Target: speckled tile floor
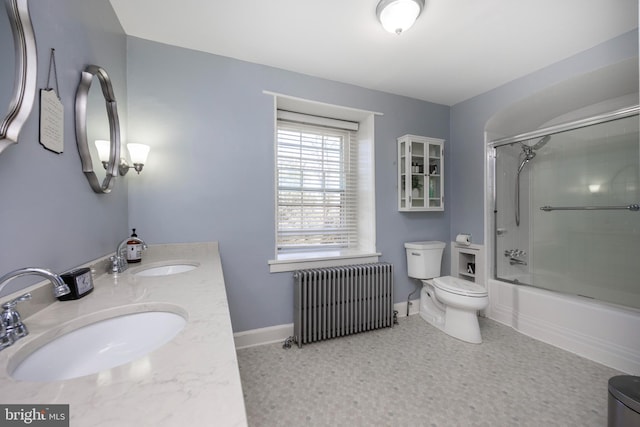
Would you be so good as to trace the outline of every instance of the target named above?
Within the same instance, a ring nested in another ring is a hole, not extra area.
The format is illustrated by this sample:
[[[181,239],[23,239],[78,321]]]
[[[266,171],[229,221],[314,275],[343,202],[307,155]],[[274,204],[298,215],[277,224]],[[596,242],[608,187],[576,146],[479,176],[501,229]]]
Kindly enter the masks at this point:
[[[400,319],[400,324],[391,329],[384,329],[284,350],[280,343],[239,350],[238,357],[248,419],[250,427],[291,426],[483,426],[605,426],[607,414],[607,381],[620,372],[530,338],[489,319],[480,319],[483,343],[479,345],[467,344],[443,334],[416,315]]]

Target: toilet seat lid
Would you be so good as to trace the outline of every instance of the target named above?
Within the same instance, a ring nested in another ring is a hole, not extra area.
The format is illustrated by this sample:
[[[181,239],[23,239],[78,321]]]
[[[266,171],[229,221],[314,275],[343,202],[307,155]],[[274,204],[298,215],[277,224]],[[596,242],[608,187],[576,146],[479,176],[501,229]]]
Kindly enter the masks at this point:
[[[442,290],[456,294],[465,296],[478,297],[483,297],[488,295],[487,290],[483,287],[473,282],[450,276],[446,276],[433,279],[434,286]]]

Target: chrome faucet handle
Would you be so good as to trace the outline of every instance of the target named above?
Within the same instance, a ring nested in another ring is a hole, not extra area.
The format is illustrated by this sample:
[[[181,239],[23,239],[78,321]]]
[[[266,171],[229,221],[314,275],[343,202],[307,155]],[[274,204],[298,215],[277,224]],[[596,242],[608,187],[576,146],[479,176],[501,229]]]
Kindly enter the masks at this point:
[[[116,255],[110,257],[111,265],[111,269],[110,274],[123,273],[126,269],[127,271],[128,263],[126,257],[127,256],[120,256]]]
[[[112,256],[109,258],[111,262],[111,273],[118,273],[119,271],[119,262],[120,264],[119,257],[117,256]]]
[[[525,256],[527,255],[526,251],[518,249],[508,249],[504,251],[504,256],[513,258],[514,257],[520,257]]]
[[[1,320],[5,330],[5,334],[11,336],[14,342],[29,334],[27,327],[22,321],[19,312],[15,309],[18,303],[32,299],[32,294],[28,293],[3,304],[2,305],[3,311],[0,315]]]
[[[26,293],[10,301],[3,303],[2,306],[5,309],[11,309],[16,307],[17,303],[30,300],[32,299],[32,294],[30,293]]]

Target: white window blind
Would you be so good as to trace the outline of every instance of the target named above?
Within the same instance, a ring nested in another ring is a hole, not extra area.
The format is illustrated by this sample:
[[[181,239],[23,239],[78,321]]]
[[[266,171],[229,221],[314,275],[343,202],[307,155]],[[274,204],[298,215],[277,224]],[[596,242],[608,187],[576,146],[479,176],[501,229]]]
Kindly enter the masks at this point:
[[[294,251],[331,249],[336,248],[353,248],[358,246],[357,171],[357,158],[356,133],[351,131],[278,120],[277,125],[276,159],[277,211],[277,249],[279,254]]]

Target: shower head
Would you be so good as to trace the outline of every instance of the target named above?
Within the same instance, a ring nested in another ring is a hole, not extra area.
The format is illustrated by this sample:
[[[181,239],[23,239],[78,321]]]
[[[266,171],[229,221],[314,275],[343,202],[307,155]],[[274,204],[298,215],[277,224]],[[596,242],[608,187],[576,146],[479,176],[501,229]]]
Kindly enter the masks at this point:
[[[540,149],[551,139],[551,135],[546,135],[533,145],[528,145],[521,141],[522,151],[520,154],[521,160],[518,167],[516,177],[516,188],[515,217],[516,225],[519,226],[520,222],[520,175],[526,164],[536,156],[536,150]]]
[[[525,157],[526,161],[532,160],[536,155],[536,153],[534,150],[534,148],[528,146],[524,146],[523,149],[524,159]]]
[[[551,138],[551,136],[550,135],[546,135],[537,142],[532,148],[534,150],[538,150],[542,148]]]
[[[523,158],[520,163],[518,169],[518,173],[520,173],[526,164],[536,156],[536,151],[540,149],[551,139],[551,135],[547,135],[539,139],[537,143],[531,146],[521,142],[522,147],[522,151],[521,155]]]
[[[525,155],[521,161],[518,167],[517,172],[518,177],[524,167],[529,161],[535,157],[535,152],[531,151],[527,153],[525,151]]]
[[[524,144],[522,144],[522,153],[520,154],[521,160],[517,170],[519,174],[527,163],[535,157],[536,155],[532,147]]]
[[[546,135],[537,141],[534,145],[530,145],[525,142],[529,142],[529,140],[521,142],[520,143],[524,152],[527,156],[530,156],[532,152],[534,157],[535,155],[536,154],[532,151],[536,151],[542,148],[551,139],[551,135]]]

